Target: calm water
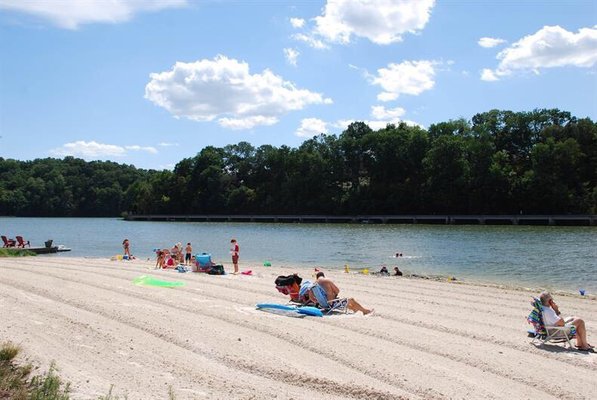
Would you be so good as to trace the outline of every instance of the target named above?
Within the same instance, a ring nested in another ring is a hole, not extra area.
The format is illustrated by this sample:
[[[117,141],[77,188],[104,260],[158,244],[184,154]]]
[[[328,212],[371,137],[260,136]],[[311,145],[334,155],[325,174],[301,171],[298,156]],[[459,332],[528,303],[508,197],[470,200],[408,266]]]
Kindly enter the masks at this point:
[[[22,235],[35,246],[43,246],[44,241],[51,238],[54,242],[72,248],[72,252],[48,256],[53,257],[86,256],[107,257],[122,253],[122,239],[129,238],[133,255],[144,258],[153,257],[153,248],[172,246],[176,242],[191,242],[195,252],[210,252],[215,262],[229,263],[229,242],[232,237],[238,238],[241,248],[241,268],[269,261],[274,265],[292,265],[304,267],[322,266],[340,268],[347,264],[353,269],[367,267],[375,271],[383,263],[392,268],[396,265],[402,270],[411,273],[448,275],[464,279],[575,291],[582,287],[592,294],[597,294],[597,228],[591,227],[462,226],[404,225],[218,223],[132,222],[106,218],[0,218],[0,232],[9,236]],[[404,257],[397,259],[392,256],[400,251]]]

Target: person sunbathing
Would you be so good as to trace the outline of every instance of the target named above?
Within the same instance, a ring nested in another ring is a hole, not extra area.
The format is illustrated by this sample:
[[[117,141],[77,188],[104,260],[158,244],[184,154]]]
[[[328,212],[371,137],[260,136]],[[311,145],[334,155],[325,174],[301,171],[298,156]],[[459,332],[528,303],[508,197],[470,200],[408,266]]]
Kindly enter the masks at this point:
[[[590,350],[594,348],[594,346],[590,345],[587,340],[587,334],[584,320],[576,317],[569,317],[564,319],[560,316],[561,314],[557,305],[554,301],[552,295],[548,292],[542,292],[539,297],[540,300],[543,306],[543,318],[546,326],[557,326],[574,325],[576,328],[576,347],[581,350]]]
[[[331,279],[325,277],[324,272],[318,272],[316,275],[317,281],[317,285],[322,289],[325,294],[326,298],[328,304],[322,304],[324,301],[318,301],[317,296],[313,292],[313,287],[309,292],[309,300],[325,308],[329,308],[329,303],[330,303],[338,299],[339,289]],[[374,310],[365,308],[361,305],[353,298],[347,298],[347,308],[355,312],[360,311],[365,315],[369,314]]]

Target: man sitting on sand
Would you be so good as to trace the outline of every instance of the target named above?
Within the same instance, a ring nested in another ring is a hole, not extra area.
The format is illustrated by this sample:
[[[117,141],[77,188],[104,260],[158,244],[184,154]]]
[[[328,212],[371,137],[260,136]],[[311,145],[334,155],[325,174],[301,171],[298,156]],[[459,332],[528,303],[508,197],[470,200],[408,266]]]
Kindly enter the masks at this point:
[[[337,299],[338,299],[339,289],[331,279],[325,277],[324,272],[318,272],[316,275],[317,281],[317,285],[324,291],[328,304],[323,304],[318,300],[316,296],[313,292],[313,287],[309,292],[309,300],[325,308],[328,308],[330,303]],[[360,305],[357,301],[352,298],[347,298],[347,308],[355,312],[360,311],[365,315],[370,314],[374,309],[369,310]]]
[[[561,314],[558,307],[549,292],[542,292],[539,297],[540,300],[543,306],[543,318],[546,326],[555,326],[574,325],[576,328],[576,347],[581,350],[589,350],[595,348],[589,344],[587,340],[587,334],[584,320],[576,317],[569,317],[564,320],[560,315]]]

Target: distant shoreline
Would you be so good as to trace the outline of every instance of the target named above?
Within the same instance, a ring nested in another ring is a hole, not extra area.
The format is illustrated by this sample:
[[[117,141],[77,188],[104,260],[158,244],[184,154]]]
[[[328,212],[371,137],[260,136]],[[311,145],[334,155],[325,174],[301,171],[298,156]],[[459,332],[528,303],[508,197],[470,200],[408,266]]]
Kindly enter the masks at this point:
[[[138,215],[133,214],[124,216],[126,221],[161,221],[184,222],[261,222],[284,223],[346,223],[369,224],[422,224],[467,225],[530,225],[535,226],[539,225],[560,226],[597,226],[597,215],[590,214],[572,215],[527,215],[523,214],[515,215],[357,215],[353,216],[347,215],[340,216],[336,215],[220,215],[216,214],[196,215],[181,215],[159,214]]]

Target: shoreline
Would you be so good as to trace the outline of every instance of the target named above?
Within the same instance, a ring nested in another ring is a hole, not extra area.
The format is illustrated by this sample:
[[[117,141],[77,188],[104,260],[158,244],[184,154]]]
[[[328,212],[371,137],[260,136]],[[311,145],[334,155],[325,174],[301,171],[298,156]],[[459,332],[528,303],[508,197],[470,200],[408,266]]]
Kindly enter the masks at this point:
[[[323,223],[390,224],[434,224],[457,225],[524,225],[563,226],[597,226],[597,215],[591,214],[468,214],[448,214],[440,215],[432,214],[382,215],[378,214],[372,215],[239,215],[232,214],[228,215],[215,214],[211,215],[165,214],[128,214],[121,218],[126,221],[152,221],[175,222],[243,222],[248,223],[257,222],[280,223]]]
[[[367,267],[359,268],[351,268],[349,275],[369,276],[373,278],[379,278],[428,280],[433,281],[493,288],[539,293],[543,291],[549,291],[554,294],[584,299],[597,300],[597,294],[588,293],[581,295],[576,291],[543,286],[532,287],[520,282],[500,282],[489,279],[466,277],[463,278],[452,274],[414,273],[407,270],[402,270],[403,276],[393,276],[395,275],[383,276]],[[296,272],[297,270],[310,275],[314,275],[314,268],[332,272],[345,274],[343,267],[339,266],[331,266],[323,264],[314,264],[310,265],[298,264],[295,266],[290,266],[282,263],[278,264],[276,261],[270,262],[273,266],[267,267],[260,265],[260,262],[250,260],[245,262],[241,261],[239,265],[241,269],[268,268],[288,270],[287,275]],[[227,275],[233,270],[233,265],[229,262],[223,262]],[[88,257],[68,257],[71,258],[78,258],[94,260],[105,260],[105,257],[90,256]],[[155,260],[140,257],[136,259],[137,261],[148,262],[155,262]],[[369,273],[365,274],[359,272],[364,269],[369,269]],[[392,264],[390,267],[399,266]]]
[[[251,267],[253,276],[231,275],[218,276],[153,269],[154,260],[113,261],[97,258],[55,257],[32,257],[17,259],[0,259],[0,339],[19,342],[27,359],[46,369],[54,359],[61,377],[72,384],[74,399],[94,399],[106,394],[113,384],[113,394],[133,399],[166,399],[170,386],[177,399],[268,399],[274,393],[280,398],[356,399],[531,398],[560,399],[591,399],[597,395],[592,381],[597,369],[597,353],[565,349],[560,345],[533,346],[526,334],[531,292],[470,283],[416,278],[388,279],[325,269],[326,275],[337,283],[343,295],[356,298],[362,305],[376,309],[374,315],[350,314],[323,317],[290,318],[255,310],[256,302],[286,303],[288,298],[275,290],[275,276],[297,272],[305,279],[311,279],[305,271],[290,267]],[[597,342],[597,311],[593,298],[555,295],[563,313],[582,316],[587,322],[589,343]],[[159,288],[134,285],[132,280],[141,275],[151,275],[159,279],[184,282],[181,288]]]

